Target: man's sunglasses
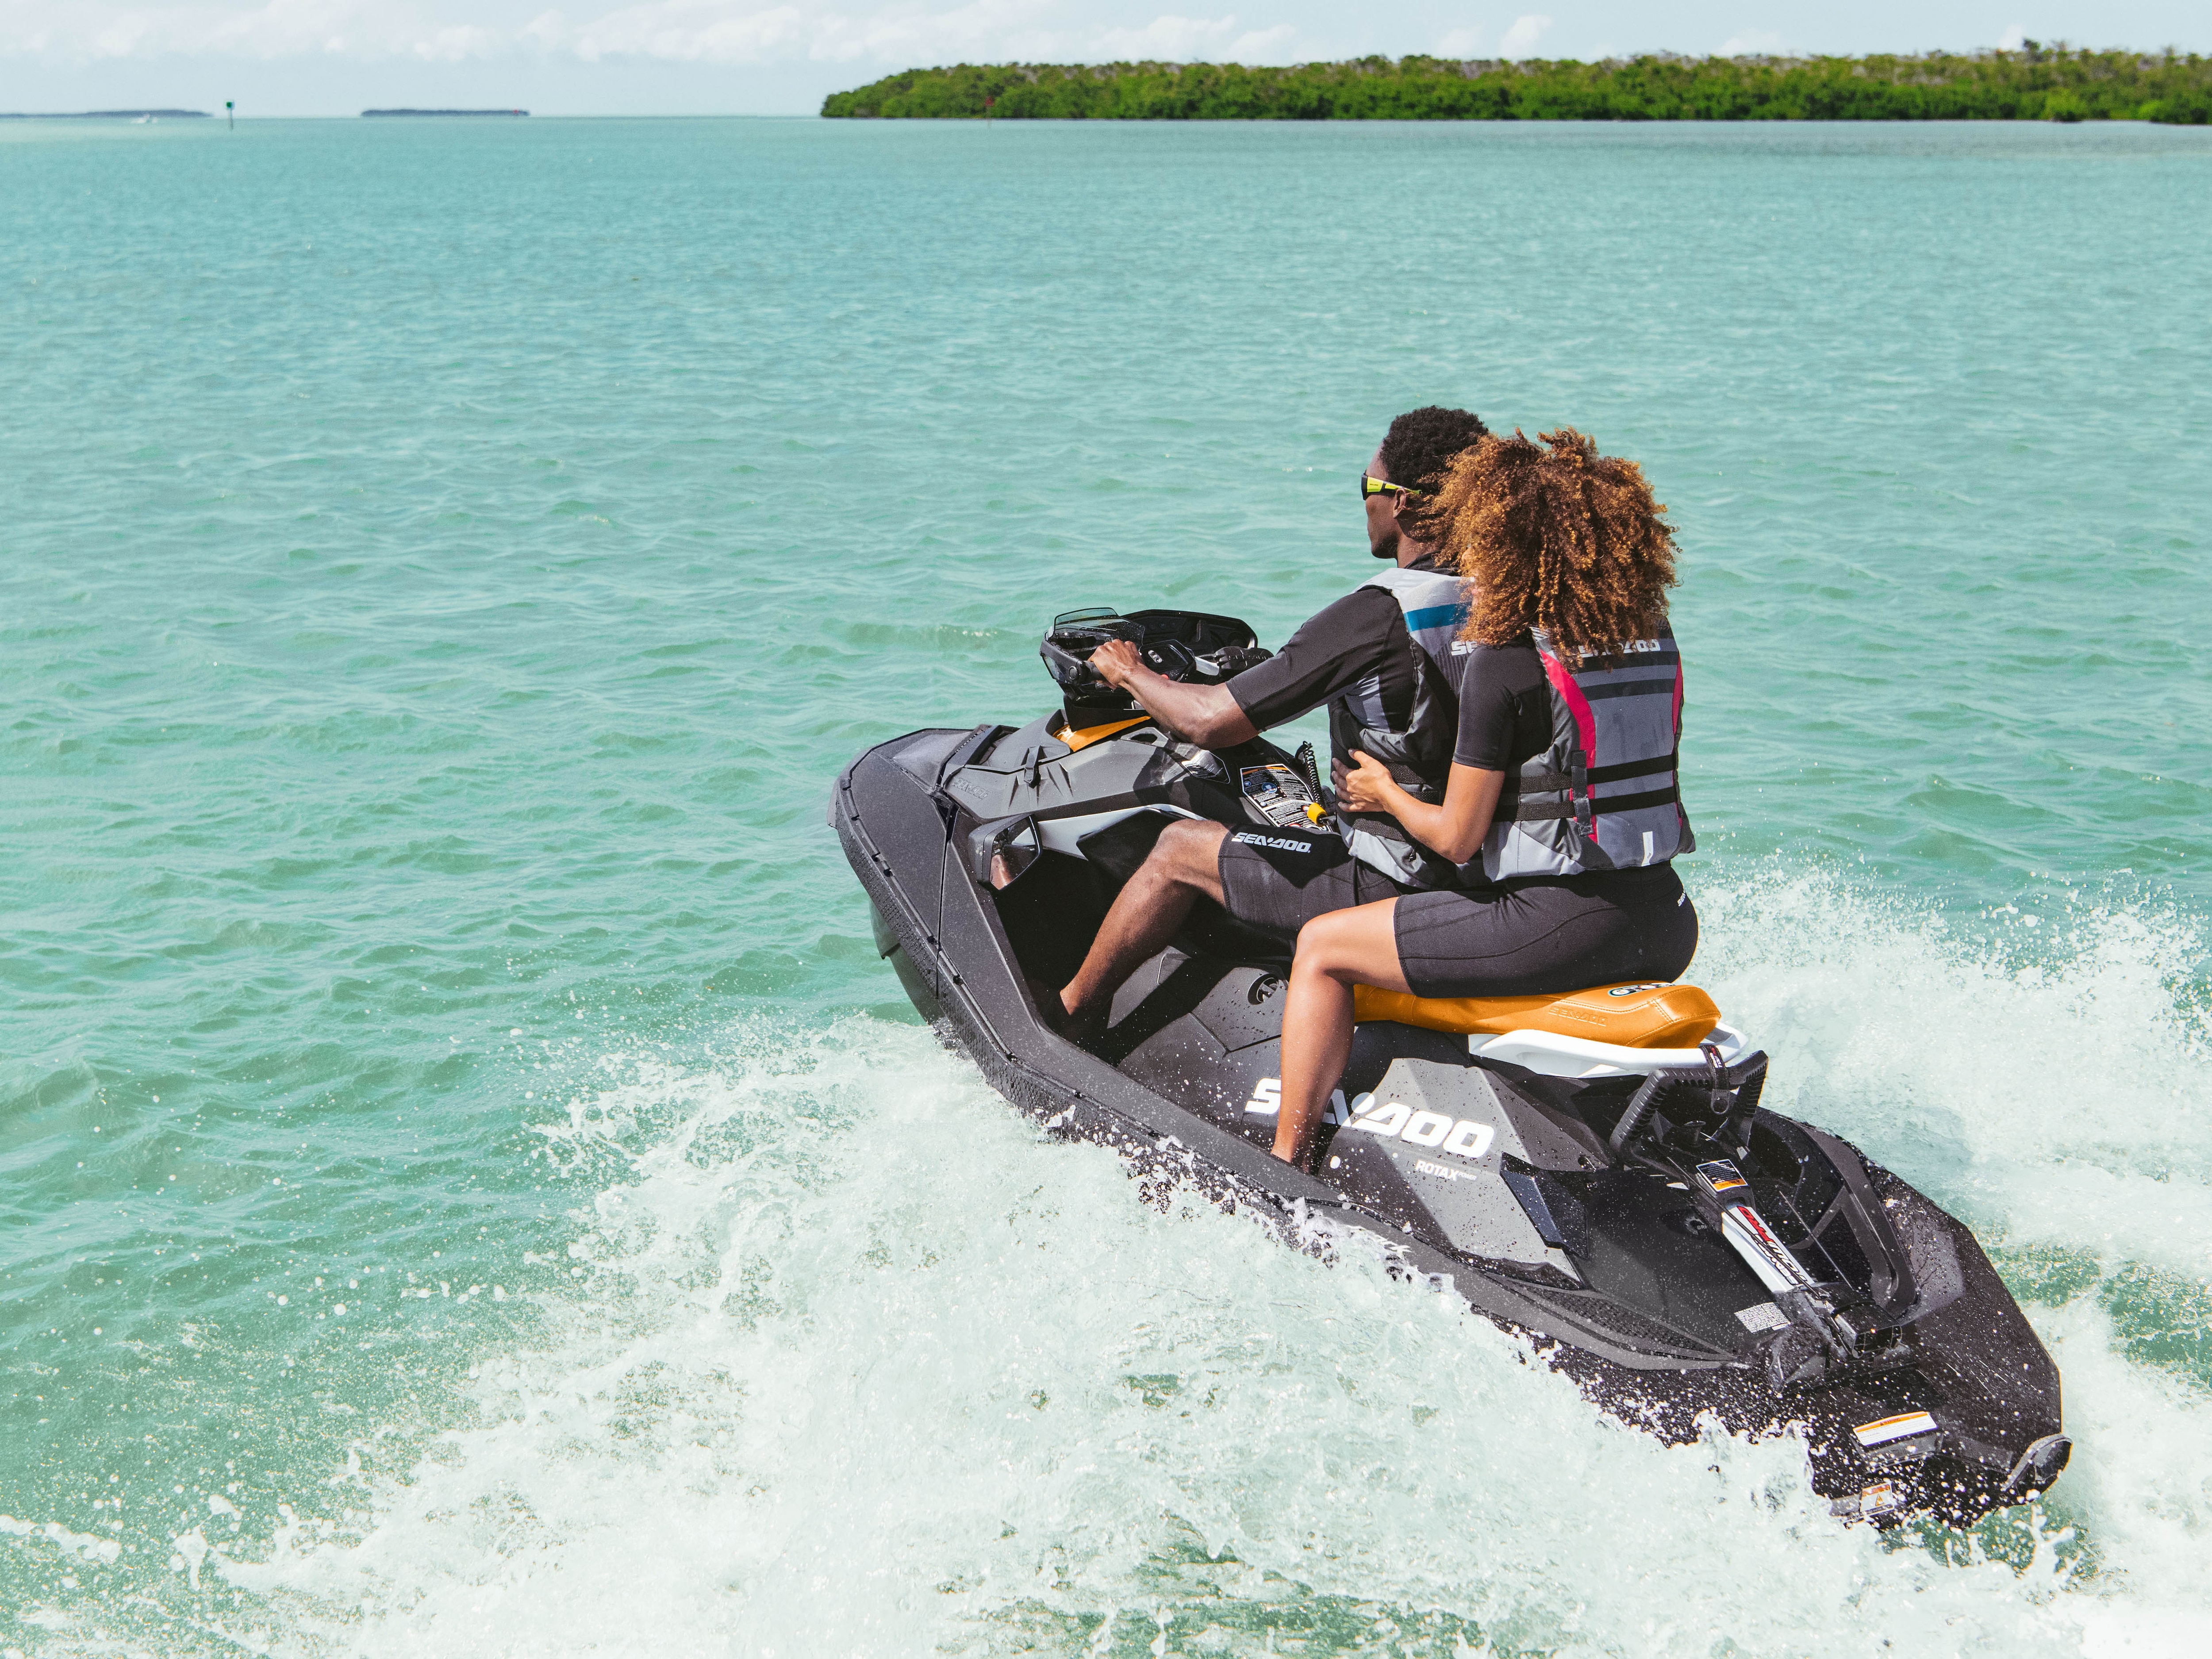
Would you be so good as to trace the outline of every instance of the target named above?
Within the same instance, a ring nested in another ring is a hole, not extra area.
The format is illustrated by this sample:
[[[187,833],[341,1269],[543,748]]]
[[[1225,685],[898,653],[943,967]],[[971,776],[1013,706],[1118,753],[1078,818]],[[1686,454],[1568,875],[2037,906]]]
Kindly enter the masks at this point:
[[[1379,494],[1394,493],[1408,495],[1419,495],[1424,493],[1414,488],[1376,478],[1364,471],[1360,476],[1363,501]]]

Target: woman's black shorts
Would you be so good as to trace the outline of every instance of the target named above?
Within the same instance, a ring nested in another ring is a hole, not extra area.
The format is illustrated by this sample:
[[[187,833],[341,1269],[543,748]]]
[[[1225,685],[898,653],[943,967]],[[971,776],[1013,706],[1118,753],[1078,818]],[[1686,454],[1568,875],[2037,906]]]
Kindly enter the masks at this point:
[[[1674,981],[1687,969],[1698,943],[1698,924],[1693,906],[1669,864],[1566,878],[1532,880],[1486,891],[1427,891],[1408,895],[1395,907],[1395,928],[1401,970],[1414,994],[1429,997],[1563,994],[1594,986],[1634,980]]]
[[[1688,968],[1699,936],[1696,912],[1669,865],[1518,883],[1500,888],[1468,890],[1411,890],[1353,859],[1338,836],[1256,826],[1233,830],[1221,842],[1218,863],[1227,910],[1240,921],[1291,945],[1306,921],[1332,911],[1395,896],[1395,929],[1401,970],[1414,994],[1431,997],[1559,994],[1634,979],[1673,981]]]

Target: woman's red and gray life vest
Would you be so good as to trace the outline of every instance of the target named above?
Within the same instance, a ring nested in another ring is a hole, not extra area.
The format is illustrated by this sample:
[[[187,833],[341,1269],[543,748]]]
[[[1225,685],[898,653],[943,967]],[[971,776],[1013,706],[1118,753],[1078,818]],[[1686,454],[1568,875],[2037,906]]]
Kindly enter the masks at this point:
[[[1620,653],[1569,668],[1539,631],[1534,638],[1549,685],[1553,725],[1553,744],[1508,777],[1482,852],[1485,872],[1492,881],[1578,874],[1663,863],[1696,846],[1680,803],[1677,761],[1683,689],[1679,649],[1672,635],[1630,642]]]
[[[1352,750],[1363,751],[1387,767],[1395,780],[1419,799],[1436,805],[1443,799],[1457,736],[1457,699],[1451,665],[1451,643],[1468,616],[1462,578],[1431,570],[1395,568],[1362,586],[1389,592],[1401,608],[1410,640],[1415,691],[1403,728],[1393,725],[1382,702],[1380,669],[1371,672],[1328,705],[1332,748],[1338,761],[1351,769]],[[1458,869],[1413,840],[1389,814],[1340,815],[1349,849],[1357,859],[1406,885],[1422,889],[1459,884]]]

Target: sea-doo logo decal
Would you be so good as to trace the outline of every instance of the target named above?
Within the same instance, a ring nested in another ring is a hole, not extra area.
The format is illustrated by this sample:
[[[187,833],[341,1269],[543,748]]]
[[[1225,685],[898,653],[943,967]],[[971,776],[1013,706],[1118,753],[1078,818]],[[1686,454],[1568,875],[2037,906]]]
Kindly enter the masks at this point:
[[[1645,984],[1632,985],[1612,988],[1606,993],[1611,997],[1619,998],[1666,988],[1661,981]]]
[[[1491,1125],[1476,1120],[1459,1120],[1425,1108],[1417,1111],[1401,1102],[1376,1103],[1371,1094],[1362,1094],[1347,1103],[1341,1090],[1334,1092],[1323,1121],[1426,1149],[1431,1148],[1472,1161],[1482,1159],[1493,1142],[1496,1132]],[[1245,1115],[1272,1118],[1279,1113],[1281,1085],[1279,1078],[1261,1078],[1243,1108]]]
[[[1494,1138],[1495,1130],[1488,1124],[1471,1120],[1455,1121],[1446,1115],[1425,1109],[1416,1111],[1400,1102],[1388,1102],[1377,1106],[1370,1103],[1362,1109],[1356,1105],[1351,1129],[1401,1140],[1416,1146],[1437,1149],[1455,1156],[1476,1161],[1485,1156]]]
[[[1401,1102],[1388,1102],[1378,1106],[1370,1104],[1359,1113],[1351,1127],[1358,1131],[1389,1138],[1397,1136],[1406,1127],[1411,1114],[1411,1109]]]
[[[1272,974],[1263,974],[1252,983],[1247,993],[1249,1003],[1255,1007],[1270,1000],[1281,988],[1282,981]]]
[[[1304,840],[1267,836],[1242,830],[1232,832],[1231,839],[1245,845],[1303,853],[1311,853],[1317,843]]]
[[[1279,1114],[1280,1101],[1280,1083],[1279,1079],[1267,1078],[1260,1080],[1244,1107],[1244,1115],[1273,1117]],[[1341,1089],[1334,1091],[1322,1117],[1324,1124],[1340,1126],[1351,1121],[1355,1112],[1364,1108],[1371,1097],[1364,1094],[1348,1104]]]
[[[1462,1121],[1456,1123],[1442,1145],[1442,1151],[1471,1159],[1479,1159],[1486,1154],[1494,1138],[1494,1130],[1490,1125],[1474,1121]]]
[[[1427,1148],[1437,1146],[1452,1126],[1454,1120],[1449,1115],[1425,1109],[1414,1113],[1401,1131],[1401,1138],[1409,1145]]]

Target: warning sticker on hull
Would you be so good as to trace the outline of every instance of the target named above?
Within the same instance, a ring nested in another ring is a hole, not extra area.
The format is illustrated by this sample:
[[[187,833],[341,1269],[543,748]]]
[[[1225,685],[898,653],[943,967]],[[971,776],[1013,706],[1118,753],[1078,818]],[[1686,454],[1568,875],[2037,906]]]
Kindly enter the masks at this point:
[[[1938,1425],[1931,1414],[1924,1411],[1917,1411],[1892,1416],[1855,1427],[1854,1433],[1863,1448],[1868,1449],[1936,1431]]]
[[[1869,1516],[1887,1512],[1901,1506],[1905,1501],[1906,1494],[1904,1489],[1888,1480],[1869,1485],[1862,1490],[1859,1506],[1861,1514]]]
[[[1747,1330],[1753,1332],[1784,1328],[1790,1322],[1777,1304],[1770,1301],[1738,1310],[1735,1316]]]
[[[1304,779],[1291,767],[1277,763],[1245,767],[1240,775],[1243,793],[1268,822],[1283,828],[1308,828],[1319,816],[1318,806]]]

